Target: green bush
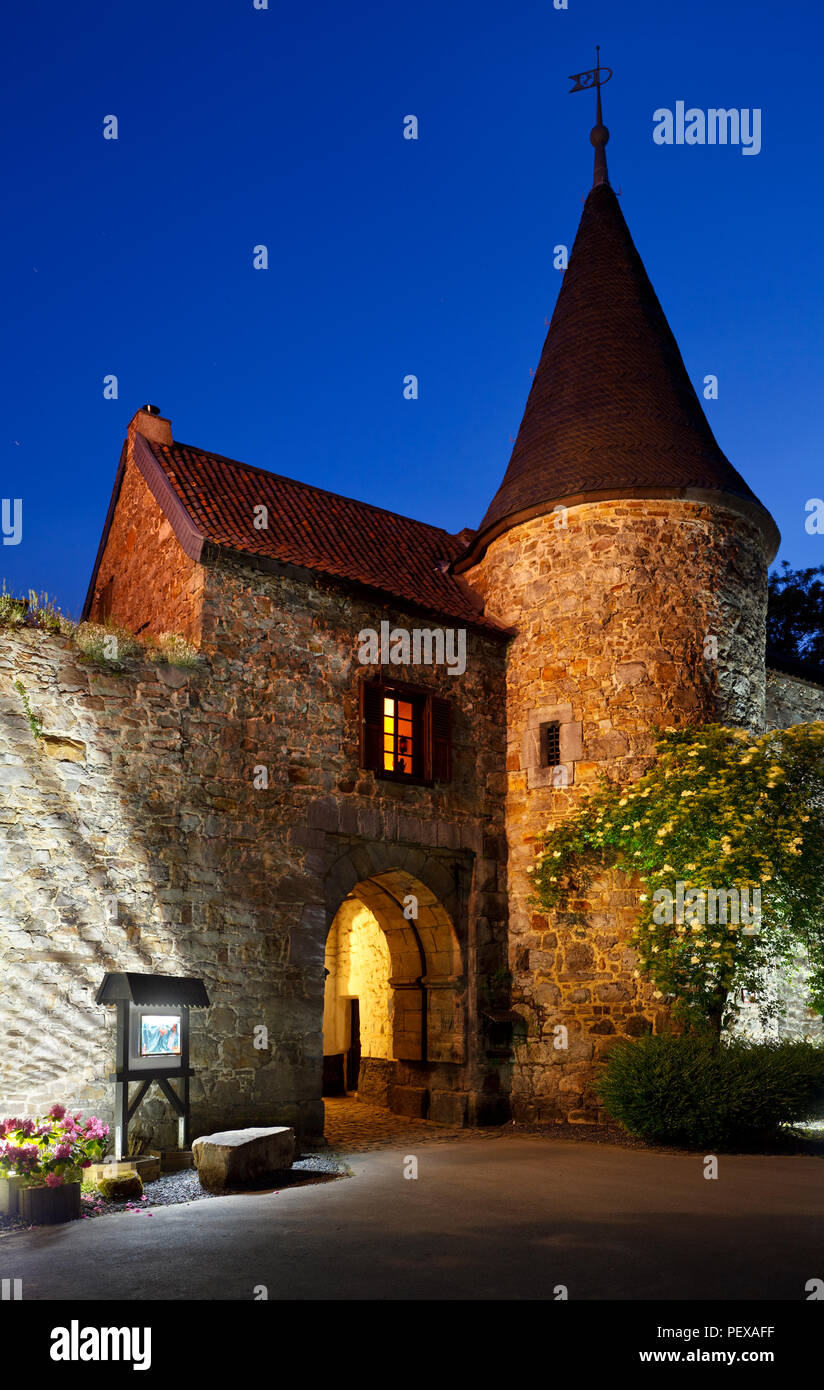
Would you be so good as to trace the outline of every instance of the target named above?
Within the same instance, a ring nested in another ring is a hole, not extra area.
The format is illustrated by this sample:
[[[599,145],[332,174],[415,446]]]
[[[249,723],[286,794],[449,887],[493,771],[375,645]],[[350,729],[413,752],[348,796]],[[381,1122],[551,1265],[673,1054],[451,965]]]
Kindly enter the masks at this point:
[[[710,1150],[753,1147],[776,1137],[780,1127],[824,1114],[824,1047],[805,1042],[753,1043],[736,1040],[722,1044],[710,1035],[659,1035],[618,1043],[610,1052],[597,1088],[606,1112],[632,1134],[651,1141]]]

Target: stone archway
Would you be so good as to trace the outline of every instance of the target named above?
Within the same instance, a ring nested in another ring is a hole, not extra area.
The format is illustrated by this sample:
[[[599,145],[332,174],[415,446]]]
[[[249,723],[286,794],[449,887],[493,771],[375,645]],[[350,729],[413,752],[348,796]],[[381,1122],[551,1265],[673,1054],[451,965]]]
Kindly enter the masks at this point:
[[[466,943],[461,943],[453,912],[460,922],[463,889],[461,865],[421,851],[375,846],[366,864],[360,847],[339,857],[327,877],[329,928],[325,953],[324,1050],[326,1079],[344,1075],[353,1045],[350,1005],[355,1000],[360,1029],[359,1096],[402,1113],[427,1116],[434,1094],[433,1114],[444,1108],[443,1095],[462,1090],[467,1059],[467,1004]]]

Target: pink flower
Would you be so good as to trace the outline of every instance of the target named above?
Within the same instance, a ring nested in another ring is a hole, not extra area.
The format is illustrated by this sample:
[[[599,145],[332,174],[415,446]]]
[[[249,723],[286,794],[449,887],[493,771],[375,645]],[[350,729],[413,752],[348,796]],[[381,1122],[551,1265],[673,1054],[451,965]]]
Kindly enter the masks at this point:
[[[36,1145],[20,1146],[6,1144],[3,1157],[14,1169],[21,1173],[31,1172],[37,1168],[39,1161],[39,1151]]]
[[[35,1121],[29,1118],[20,1121],[18,1128],[24,1136],[29,1137],[35,1132]]]
[[[62,1160],[70,1158],[72,1153],[72,1145],[64,1142],[57,1145],[54,1152],[55,1159]]]
[[[92,1159],[86,1158],[81,1161],[79,1166],[84,1169],[92,1166]]]
[[[55,1119],[62,1119],[66,1114],[66,1107],[57,1103],[50,1108],[48,1115]]]
[[[47,1173],[45,1179],[46,1185],[51,1188],[55,1188],[64,1184],[64,1179],[61,1174],[53,1173]]]

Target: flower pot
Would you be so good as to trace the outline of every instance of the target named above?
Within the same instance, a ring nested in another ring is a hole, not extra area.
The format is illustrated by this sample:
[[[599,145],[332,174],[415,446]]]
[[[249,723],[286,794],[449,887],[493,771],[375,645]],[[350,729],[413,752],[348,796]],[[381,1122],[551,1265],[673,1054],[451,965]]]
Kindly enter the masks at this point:
[[[74,1182],[55,1187],[40,1186],[20,1188],[18,1192],[18,1215],[22,1221],[35,1225],[46,1225],[57,1224],[79,1218],[81,1214],[81,1182]]]

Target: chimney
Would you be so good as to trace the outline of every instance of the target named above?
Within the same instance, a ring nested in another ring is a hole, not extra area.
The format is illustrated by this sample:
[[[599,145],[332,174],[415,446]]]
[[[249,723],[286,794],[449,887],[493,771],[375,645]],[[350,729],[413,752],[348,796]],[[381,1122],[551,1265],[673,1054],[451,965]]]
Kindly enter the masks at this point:
[[[151,442],[170,446],[172,442],[172,432],[170,419],[161,416],[159,406],[146,404],[137,411],[129,425],[129,437],[133,436],[134,432],[138,432]]]

